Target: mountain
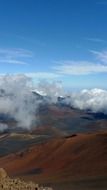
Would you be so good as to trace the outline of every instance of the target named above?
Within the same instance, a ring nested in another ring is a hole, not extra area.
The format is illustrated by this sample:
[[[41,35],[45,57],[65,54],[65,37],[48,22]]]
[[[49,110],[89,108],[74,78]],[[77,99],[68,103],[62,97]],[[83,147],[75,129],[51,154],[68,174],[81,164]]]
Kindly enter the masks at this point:
[[[40,183],[48,183],[52,184],[71,183],[75,181],[95,179],[105,179],[107,176],[107,132],[98,132],[100,133],[88,134],[79,134],[71,136],[50,140],[46,142],[39,145],[35,145],[23,151],[20,151],[15,154],[11,154],[7,156],[0,158],[0,163],[6,170],[10,176],[19,176],[25,179],[31,179]]]
[[[39,134],[39,130],[41,135],[41,128],[45,135],[45,132],[47,130],[46,134],[49,133],[49,136],[56,136],[51,134],[53,133],[54,135],[54,131],[59,131],[58,133],[66,135],[66,134],[83,133],[92,132],[102,130],[106,130],[107,128],[107,115],[103,113],[94,113],[90,111],[75,109],[71,107],[66,105],[62,105],[58,103],[51,103],[51,104],[44,101],[44,103],[42,103],[39,105],[37,110],[35,114],[35,120],[33,123],[30,132],[28,129],[28,132]],[[4,130],[5,131],[1,130],[1,133],[6,132],[10,133],[13,132],[27,132],[27,128],[17,127],[17,121],[11,116],[10,115],[1,113],[0,116],[0,122],[1,124],[5,124],[9,127]],[[47,129],[48,127],[48,131]]]
[[[3,113],[0,114],[0,124],[1,128],[8,126],[5,131],[1,130],[0,139],[0,167],[3,167],[8,172],[10,176],[19,177],[26,180],[32,180],[41,184],[51,184],[54,190],[60,190],[87,190],[85,189],[97,190],[99,185],[101,186],[100,190],[106,189],[107,185],[107,127],[107,115],[102,112],[93,112],[88,109],[86,110],[82,110],[71,107],[69,104],[65,104],[65,100],[64,97],[58,97],[57,102],[52,102],[49,97],[43,95],[36,92],[30,92],[33,93],[33,98],[36,98],[40,103],[35,113],[33,122],[31,127],[27,129],[17,126],[17,121],[11,116],[7,114]]]

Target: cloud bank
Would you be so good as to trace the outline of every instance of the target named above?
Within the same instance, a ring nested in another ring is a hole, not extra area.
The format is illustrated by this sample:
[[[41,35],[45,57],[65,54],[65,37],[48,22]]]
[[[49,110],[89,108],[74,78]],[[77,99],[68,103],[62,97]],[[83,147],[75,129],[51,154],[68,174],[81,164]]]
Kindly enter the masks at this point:
[[[103,112],[101,113],[107,114],[107,90],[105,90],[94,88],[96,89],[93,89],[89,90],[85,89],[77,93],[71,93],[68,99],[65,99],[66,103],[71,105],[72,107],[82,110],[91,110],[93,112]]]
[[[29,77],[25,75],[20,75],[4,75],[0,76],[0,114],[3,114],[8,115],[16,121],[18,127],[23,127],[27,129],[29,129],[36,126],[37,119],[36,117],[36,113],[40,104],[40,103],[44,103],[43,100],[44,99],[38,99],[38,96],[37,96],[33,93],[34,91],[40,94],[40,95],[42,94],[38,92],[42,92],[45,96],[47,96],[51,98],[47,99],[48,101],[55,102],[57,101],[57,96],[59,96],[61,92],[61,84],[52,82],[44,81],[44,80],[35,85],[32,82],[32,78]]]
[[[23,75],[17,75],[13,76],[11,75],[7,75],[5,76],[1,76],[0,79],[0,113],[10,115],[10,117],[13,117],[17,122],[18,126],[23,127],[29,128],[32,123],[32,122],[34,119],[34,117],[35,111],[37,107],[37,103],[32,94],[31,91],[32,82],[31,79]]]
[[[107,114],[107,90],[97,89],[92,89],[90,90],[86,89],[79,92],[73,92],[69,94],[69,97],[64,90],[63,90],[61,82],[50,82],[46,80],[42,80],[37,84],[34,85],[32,82],[32,78],[29,77],[25,75],[1,75],[0,78],[0,115],[4,114],[15,120],[17,124],[17,127],[20,127],[28,129],[28,130],[36,126],[38,120],[36,114],[38,110],[38,108],[41,104],[42,102],[44,105],[44,98],[40,99],[36,95],[37,92],[40,96],[47,98],[45,100],[45,104],[47,99],[47,103],[57,103],[58,99],[59,96],[65,98],[61,100],[66,104],[71,105],[69,106],[82,110],[89,110],[93,112],[102,112],[106,114]],[[7,129],[9,127],[4,123],[0,122],[0,130],[2,131]]]

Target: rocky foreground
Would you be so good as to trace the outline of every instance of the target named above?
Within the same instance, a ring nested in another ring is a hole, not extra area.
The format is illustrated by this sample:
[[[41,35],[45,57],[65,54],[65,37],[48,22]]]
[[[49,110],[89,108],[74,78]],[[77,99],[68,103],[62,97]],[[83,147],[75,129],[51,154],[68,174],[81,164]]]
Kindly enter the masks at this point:
[[[40,187],[39,185],[32,182],[26,182],[21,180],[17,178],[18,179],[12,179],[7,175],[6,171],[2,168],[0,168],[0,190],[54,190],[50,187],[42,187],[42,186]]]

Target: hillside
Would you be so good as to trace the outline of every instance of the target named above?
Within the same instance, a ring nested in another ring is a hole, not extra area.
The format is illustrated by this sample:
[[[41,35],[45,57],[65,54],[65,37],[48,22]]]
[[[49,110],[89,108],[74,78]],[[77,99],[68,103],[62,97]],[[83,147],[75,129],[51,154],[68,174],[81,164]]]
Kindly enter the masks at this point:
[[[87,134],[82,134],[71,136],[65,138],[61,138],[48,141],[48,142],[37,145],[35,145],[25,151],[21,151],[15,154],[11,154],[0,159],[0,166],[3,166],[8,172],[12,177],[12,175],[17,176],[21,176],[27,179],[31,179],[36,180],[42,182],[47,182],[68,181],[76,179],[87,178],[85,177],[107,176],[107,132],[99,132],[101,133]]]

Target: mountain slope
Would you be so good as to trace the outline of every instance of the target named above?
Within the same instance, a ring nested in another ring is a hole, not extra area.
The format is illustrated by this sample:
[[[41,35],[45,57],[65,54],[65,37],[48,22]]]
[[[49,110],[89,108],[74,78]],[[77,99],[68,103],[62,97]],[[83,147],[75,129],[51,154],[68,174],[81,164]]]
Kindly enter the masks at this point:
[[[101,133],[91,134],[76,135],[69,137],[51,140],[49,142],[38,145],[36,145],[23,152],[19,152],[16,154],[12,154],[7,156],[0,159],[0,166],[4,167],[8,172],[9,174],[19,176],[24,176],[25,178],[29,178],[40,181],[45,181],[49,182],[54,180],[54,182],[57,181],[68,181],[76,179],[85,178],[89,176],[93,177],[94,176],[107,176],[107,132],[99,132]]]

